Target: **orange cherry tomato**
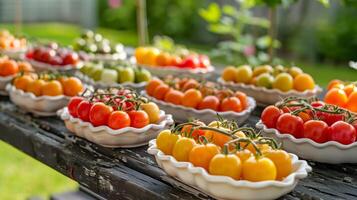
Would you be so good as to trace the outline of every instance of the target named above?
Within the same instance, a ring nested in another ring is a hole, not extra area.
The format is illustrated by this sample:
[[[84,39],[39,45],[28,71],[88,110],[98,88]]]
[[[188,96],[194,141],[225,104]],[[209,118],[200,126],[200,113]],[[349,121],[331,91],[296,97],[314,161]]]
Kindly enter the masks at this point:
[[[221,104],[220,109],[222,111],[231,111],[238,112],[242,111],[242,105],[239,99],[240,98],[234,97],[228,97],[224,99],[223,100]]]
[[[170,54],[169,54],[165,52],[161,52],[156,58],[156,64],[159,66],[169,66],[171,63],[171,58]]]
[[[328,85],[327,88],[327,90],[331,90],[336,84],[341,84],[342,82],[342,81],[335,79],[333,80],[331,80]]]
[[[198,109],[210,109],[216,111],[218,111],[220,103],[219,99],[215,96],[210,96],[212,95],[204,97],[202,101],[198,104]]]
[[[182,91],[186,91],[192,88],[196,88],[200,85],[199,84],[196,80],[192,79],[189,79],[182,87]]]
[[[328,91],[324,99],[325,102],[329,104],[337,105],[341,107],[344,107],[346,104],[348,100],[348,98],[346,94],[342,89],[332,88],[332,89]]]
[[[19,71],[22,72],[29,72],[33,71],[33,69],[30,63],[26,62],[19,62],[17,63],[18,65]]]
[[[139,47],[135,49],[135,53],[134,53],[137,63],[142,64],[144,63],[144,55],[146,54],[147,50],[147,48],[143,47]]]
[[[195,139],[196,140],[198,140],[200,136],[206,135],[205,134],[205,132],[206,131],[197,129],[191,130],[192,129],[192,125],[186,125],[182,128],[181,133],[182,135],[186,135],[191,134],[191,137]],[[196,123],[200,124],[201,125],[206,125],[202,122],[198,121]]]
[[[45,84],[46,82],[44,80],[38,79],[36,80],[35,80],[29,83],[28,84],[26,88],[26,91],[29,92],[33,93],[36,96],[41,96],[42,94],[42,88]]]
[[[246,161],[246,160],[252,156],[253,156],[253,153],[247,149],[242,149],[244,150],[240,150],[236,152],[236,156],[239,157],[242,162],[242,163]]]
[[[79,94],[79,93],[83,91],[83,85],[81,81],[78,78],[74,77],[70,77],[66,79],[65,79],[62,84],[65,96],[75,96]]]
[[[157,86],[155,90],[154,89],[153,97],[154,97],[159,100],[164,100],[165,96],[169,91],[170,90],[169,86],[165,84],[160,84],[162,85]]]
[[[26,91],[27,85],[30,83],[34,81],[33,78],[29,75],[25,75],[15,78],[13,83],[16,88],[21,90]]]
[[[178,105],[180,105],[184,96],[184,94],[180,91],[174,89],[170,89],[166,94],[164,98],[164,101],[167,102],[172,103]]]
[[[236,91],[235,94],[236,97],[239,98],[239,99],[241,103],[242,109],[244,109],[248,107],[248,99],[246,94],[242,92],[238,91]]]
[[[0,65],[0,76],[8,76],[16,74],[19,70],[18,66],[16,62],[12,60],[7,60],[3,61]]]
[[[196,89],[188,89],[184,94],[184,96],[182,100],[182,105],[188,107],[196,108],[198,105],[202,100],[202,95],[200,91]]]
[[[155,78],[151,80],[150,80],[147,85],[146,87],[146,91],[148,95],[153,96],[154,92],[156,88],[157,87],[162,84],[164,83],[160,80]]]
[[[170,66],[177,66],[181,64],[182,62],[182,58],[178,56],[172,56],[171,59]]]
[[[352,92],[357,91],[357,87],[353,84],[349,84],[347,85],[343,88],[343,89],[347,96],[348,98],[349,96]]]
[[[216,155],[220,153],[220,151],[219,147],[213,144],[207,143],[209,144],[204,144],[194,146],[189,154],[189,162],[191,162],[194,166],[199,167],[201,167],[207,170],[208,172],[209,168],[209,164],[212,158]]]
[[[41,91],[42,93],[42,95],[52,96],[56,96],[63,95],[63,88],[59,81],[55,80],[51,80],[53,81],[46,82],[43,86]]]
[[[346,105],[346,109],[347,109],[353,112],[357,113],[357,91],[352,92],[349,96],[348,101]]]

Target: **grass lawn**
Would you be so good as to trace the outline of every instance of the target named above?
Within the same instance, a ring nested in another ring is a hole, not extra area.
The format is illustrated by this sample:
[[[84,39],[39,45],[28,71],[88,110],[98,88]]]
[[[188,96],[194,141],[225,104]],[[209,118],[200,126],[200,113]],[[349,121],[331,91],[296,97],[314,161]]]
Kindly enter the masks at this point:
[[[1,141],[0,142],[0,199],[5,200],[24,200],[31,196],[35,196],[48,197],[52,193],[56,193],[75,189],[78,185],[73,181],[50,168],[44,165],[9,145]]]
[[[33,195],[41,195],[46,196],[53,192],[57,192],[75,188],[76,183],[56,172],[50,168],[40,163],[2,142],[0,142],[0,198],[5,200],[9,199],[22,200]],[[74,38],[78,37],[82,30],[80,27],[74,25],[54,23],[40,23],[36,24],[26,24],[21,27],[24,35],[44,41],[48,41],[52,40],[67,46],[72,43]],[[318,84],[325,86],[332,79],[336,78],[344,80],[356,80],[357,75],[357,71],[351,69],[346,66],[318,65],[306,63],[299,63],[299,66],[305,71],[313,76]],[[137,46],[137,38],[135,33],[130,31],[117,31],[98,27],[97,31],[111,40],[122,43],[126,45]],[[0,24],[0,29],[9,29],[12,33],[16,29],[10,24]],[[201,45],[193,45],[194,48],[199,48]],[[202,50],[207,53],[207,47]]]

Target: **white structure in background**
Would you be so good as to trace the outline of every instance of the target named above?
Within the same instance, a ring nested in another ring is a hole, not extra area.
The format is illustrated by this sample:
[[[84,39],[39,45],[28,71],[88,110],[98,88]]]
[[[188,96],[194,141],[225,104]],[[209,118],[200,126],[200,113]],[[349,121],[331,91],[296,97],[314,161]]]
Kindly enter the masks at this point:
[[[19,0],[22,5],[22,20],[24,23],[29,22],[62,22],[73,23],[78,24],[86,28],[94,28],[97,24],[97,0]],[[0,0],[0,23],[12,23],[15,21],[16,1],[18,0]]]
[[[357,70],[357,62],[353,61],[350,61],[349,64],[350,67],[356,70]]]

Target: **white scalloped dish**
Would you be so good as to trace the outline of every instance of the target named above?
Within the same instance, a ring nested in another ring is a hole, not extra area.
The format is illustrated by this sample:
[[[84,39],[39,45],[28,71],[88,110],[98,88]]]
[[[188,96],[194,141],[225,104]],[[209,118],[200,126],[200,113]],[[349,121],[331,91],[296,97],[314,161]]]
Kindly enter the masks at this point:
[[[316,96],[323,91],[322,90],[317,84],[316,87],[312,90],[307,90],[303,92],[300,92],[295,90],[291,90],[287,92],[283,92],[277,89],[268,89],[264,87],[257,87],[257,86],[240,83],[227,82],[222,79],[223,78],[218,78],[217,82],[226,87],[236,91],[241,91],[254,98],[259,104],[268,105],[274,104],[284,98],[292,96],[301,97],[311,97]]]
[[[196,68],[192,69],[188,68],[181,68],[173,66],[167,66],[163,67],[159,66],[157,67],[153,66],[149,66],[140,64],[136,64],[139,66],[148,70],[153,75],[157,76],[162,77],[170,75],[177,76],[191,76],[189,77],[196,76],[203,76],[210,73],[214,71],[214,67],[212,66],[210,66],[206,68]]]
[[[11,58],[12,58],[16,59],[21,57],[23,53],[24,54],[27,50],[27,48],[23,48],[21,49],[0,49],[0,54],[6,55],[10,57]]]
[[[9,76],[0,76],[0,95],[8,95],[8,92],[6,90],[6,85],[10,83],[11,83],[12,79],[17,75],[11,75]]]
[[[95,54],[91,53],[87,53],[82,51],[83,52],[79,52],[86,55],[84,56],[88,57],[89,62],[90,61],[112,61],[125,60],[127,57],[127,55],[125,51],[119,52],[120,53],[110,54],[101,54],[97,53]]]
[[[13,103],[29,112],[36,114],[34,115],[43,116],[54,116],[56,115],[56,111],[66,106],[70,98],[70,97],[64,95],[54,96],[41,96],[37,97],[32,93],[25,92],[22,90],[17,89],[17,88],[10,84],[6,85],[6,89],[9,93],[10,99]]]
[[[357,142],[347,145],[342,144],[335,141],[330,141],[323,143],[317,143],[311,139],[305,138],[296,138],[290,134],[282,134],[276,129],[272,128],[268,128],[264,125],[261,119],[256,125],[257,128],[263,130],[263,134],[267,136],[275,139],[283,144],[283,148],[287,151],[295,154],[302,158],[314,161],[325,163],[335,164],[346,163],[357,163]]]
[[[83,66],[83,62],[79,62],[75,65],[54,65],[42,62],[37,61],[33,59],[30,59],[25,57],[24,60],[28,62],[38,71],[55,70],[63,71],[67,71],[77,69]]]
[[[110,84],[99,81],[96,81],[94,80],[90,77],[84,74],[79,71],[78,71],[74,74],[84,82],[93,86],[96,88],[100,88],[117,87],[127,87],[135,89],[141,89],[145,87],[147,83],[148,82],[133,83],[129,82],[119,83]]]
[[[299,160],[297,156],[293,154],[290,154],[293,164],[293,173],[292,173],[282,181],[271,181],[253,182],[242,180],[235,180],[229,177],[223,176],[217,176],[208,174],[202,167],[194,167],[190,162],[179,162],[173,157],[165,154],[156,147],[156,140],[151,140],[149,146],[148,153],[155,156],[155,158],[159,166],[169,175],[181,181],[186,184],[190,185],[199,189],[215,198],[220,199],[236,200],[239,199],[250,199],[254,200],[263,199],[275,199],[293,190],[297,184],[299,180],[305,178],[312,169],[305,160]]]
[[[138,128],[128,127],[116,130],[111,129],[107,126],[102,126],[94,127],[91,123],[82,121],[81,119],[72,117],[69,113],[67,107],[66,107],[59,111],[58,110],[58,114],[63,121],[68,130],[72,132],[79,137],[84,138],[92,142],[100,145],[105,147],[116,148],[114,147],[128,148],[142,146],[147,144],[151,139],[156,138],[159,133],[163,130],[169,128],[174,122],[171,115],[167,115],[162,110],[160,113],[160,121],[156,124],[150,124],[142,128]]]
[[[161,109],[168,113],[173,115],[176,121],[181,122],[187,122],[191,118],[198,119],[203,122],[207,124],[213,121],[217,120],[217,113],[224,118],[230,120],[235,120],[238,124],[242,124],[246,120],[248,119],[251,113],[256,107],[256,103],[254,99],[248,96],[248,107],[244,110],[240,112],[227,111],[225,112],[217,112],[213,110],[209,109],[205,109],[201,110],[196,109],[170,103],[159,100],[146,94],[146,91],[142,91],[141,94],[147,97],[152,101],[158,105]]]

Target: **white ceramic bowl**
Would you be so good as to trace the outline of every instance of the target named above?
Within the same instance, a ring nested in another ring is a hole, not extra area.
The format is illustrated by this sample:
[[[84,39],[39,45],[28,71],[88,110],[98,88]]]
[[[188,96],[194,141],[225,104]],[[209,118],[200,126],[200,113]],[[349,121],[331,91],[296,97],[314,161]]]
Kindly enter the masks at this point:
[[[264,87],[257,87],[257,86],[240,83],[227,82],[222,79],[223,78],[218,78],[217,82],[222,85],[235,91],[241,91],[252,97],[256,100],[258,104],[269,105],[274,104],[283,99],[287,97],[293,96],[300,97],[311,97],[316,96],[323,91],[322,90],[317,84],[316,87],[312,90],[307,90],[303,92],[300,92],[295,90],[291,90],[287,92],[283,92],[277,89],[268,89]]]
[[[9,76],[0,76],[0,95],[8,95],[8,92],[6,90],[6,85],[10,83],[11,83],[12,79],[17,75],[11,75]]]
[[[107,126],[102,126],[94,127],[91,123],[82,121],[81,119],[72,117],[69,113],[67,107],[66,107],[58,111],[58,114],[64,122],[67,129],[74,133],[75,135],[79,136],[99,145],[112,148],[117,147],[127,148],[134,147],[142,146],[147,144],[151,139],[156,138],[160,131],[167,129],[171,126],[174,122],[171,115],[166,115],[165,112],[161,111],[160,116],[161,116],[159,122],[156,124],[150,124],[142,128],[138,128],[128,127],[116,130],[114,130]]]
[[[74,74],[84,82],[91,85],[96,88],[100,88],[117,87],[127,87],[135,89],[141,89],[145,87],[147,83],[148,82],[134,83],[128,82],[122,83],[108,84],[100,81],[96,81],[94,80],[90,77],[84,74],[79,71],[78,71]]]
[[[74,65],[54,65],[42,62],[37,61],[33,59],[29,59],[25,57],[24,56],[24,60],[30,63],[36,71],[56,70],[61,71],[67,71],[77,69],[83,66],[83,62],[78,62],[78,64]]]
[[[169,66],[161,67],[150,66],[138,64],[138,66],[139,66],[148,70],[151,74],[155,76],[164,77],[170,75],[177,77],[192,77],[203,76],[210,73],[214,71],[214,67],[213,66],[209,66],[207,69],[201,68],[191,69],[181,68],[173,66]]]
[[[15,59],[21,58],[21,56],[28,50],[25,48],[21,49],[19,49],[13,50],[15,49],[10,49],[4,50],[6,49],[0,49],[0,54],[6,55],[10,57],[10,58],[14,58]]]
[[[202,167],[195,167],[189,162],[177,162],[174,157],[165,154],[156,147],[156,140],[151,140],[149,146],[148,153],[155,156],[155,158],[159,166],[169,175],[176,178],[186,184],[190,185],[199,189],[215,198],[220,199],[234,200],[241,199],[250,199],[254,200],[263,199],[275,199],[283,195],[288,193],[294,189],[300,179],[307,177],[308,172],[311,172],[311,167],[303,160],[298,160],[297,156],[293,154],[290,154],[293,164],[293,173],[292,173],[282,181],[271,181],[253,182],[242,180],[235,180],[229,177],[223,176],[217,176],[208,174]]]
[[[127,56],[126,52],[122,51],[124,52],[113,54],[94,54],[83,52],[83,54],[84,54],[88,57],[89,61],[103,61],[108,62],[113,61],[124,60],[128,57]]]
[[[213,121],[217,120],[217,113],[224,118],[230,120],[235,120],[238,124],[242,124],[246,120],[249,118],[250,114],[254,109],[256,107],[256,103],[254,99],[248,96],[248,107],[241,112],[225,111],[227,112],[217,112],[213,110],[209,109],[205,109],[201,110],[196,109],[170,103],[159,100],[146,94],[146,91],[142,91],[141,94],[147,97],[152,101],[156,103],[160,108],[166,112],[173,115],[176,121],[181,122],[187,122],[191,118],[198,119],[203,122],[207,124]]]
[[[305,138],[296,138],[290,134],[282,134],[276,129],[271,128],[267,128],[260,120],[256,125],[257,128],[263,130],[263,134],[269,137],[271,137],[282,143],[284,149],[289,152],[293,153],[305,159],[325,163],[335,164],[344,163],[357,163],[357,142],[347,145],[342,144],[335,141],[331,141],[324,143],[317,143],[311,139]]]
[[[70,97],[62,95],[56,96],[41,96],[37,97],[32,93],[25,92],[22,90],[17,89],[17,88],[10,84],[6,85],[6,89],[9,93],[10,99],[14,104],[26,110],[27,111],[39,116],[54,116],[56,115],[56,111],[66,106],[70,98]]]

